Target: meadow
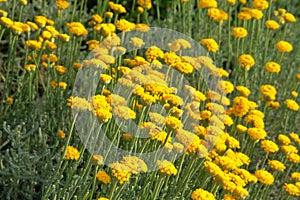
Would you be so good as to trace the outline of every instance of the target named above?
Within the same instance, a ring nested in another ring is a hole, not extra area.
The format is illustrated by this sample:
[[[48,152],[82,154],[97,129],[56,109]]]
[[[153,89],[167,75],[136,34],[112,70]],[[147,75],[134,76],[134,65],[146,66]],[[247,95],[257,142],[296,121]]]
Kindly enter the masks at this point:
[[[53,0],[0,0],[0,199],[87,200],[154,199],[231,200],[300,199],[300,130],[299,126],[300,58],[298,45],[300,34],[300,3],[296,0],[137,0],[114,1],[102,0]]]

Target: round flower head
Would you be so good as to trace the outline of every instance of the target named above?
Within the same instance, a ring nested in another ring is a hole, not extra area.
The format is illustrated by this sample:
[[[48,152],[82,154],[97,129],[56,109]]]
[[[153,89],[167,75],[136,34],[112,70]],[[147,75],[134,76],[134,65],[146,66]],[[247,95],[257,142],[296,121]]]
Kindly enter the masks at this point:
[[[59,9],[63,10],[69,7],[70,3],[68,1],[62,0],[56,0],[56,5]]]
[[[265,23],[267,28],[270,29],[275,30],[279,29],[280,25],[274,20],[267,20]]]
[[[293,50],[293,46],[288,42],[284,41],[279,41],[276,45],[277,50],[282,53],[287,53],[292,51]]]
[[[207,39],[202,39],[200,43],[202,45],[206,47],[208,51],[213,52],[217,52],[219,49],[219,47],[217,43],[214,39],[209,38]]]
[[[286,167],[285,166],[283,163],[277,160],[270,160],[268,161],[268,165],[269,165],[271,169],[279,171],[284,171]]]
[[[67,146],[66,152],[65,154],[65,158],[68,160],[78,160],[80,156],[80,153],[75,147],[71,146]],[[64,150],[64,146],[63,149],[61,150]]]
[[[240,94],[241,95],[247,98],[250,94],[251,92],[247,87],[243,86],[236,86],[236,89]]]
[[[197,5],[201,8],[217,8],[218,6],[218,4],[216,0],[200,0],[199,5]]]
[[[285,13],[281,16],[285,19],[285,21],[293,23],[296,22],[296,19],[294,15],[290,13]]]
[[[252,17],[250,14],[250,13],[242,11],[243,12],[238,13],[238,18],[241,20],[246,21],[251,19]]]
[[[285,102],[284,102],[288,109],[295,111],[298,111],[299,110],[299,106],[297,102],[291,99],[286,99]]]
[[[238,61],[242,67],[243,68],[247,70],[248,70],[252,67],[254,66],[255,62],[254,58],[250,55],[248,54],[245,54],[241,55],[238,59]]]
[[[116,24],[117,29],[123,32],[131,31],[131,30],[135,29],[135,24],[124,19],[121,19],[117,21]]]
[[[111,182],[111,177],[104,171],[100,170],[100,172],[99,170],[96,176],[97,180],[105,184],[107,184]]]
[[[267,140],[264,140],[261,142],[261,146],[264,151],[268,153],[273,153],[278,151],[279,149],[279,148],[276,143],[272,142],[274,141]]]
[[[268,8],[269,6],[269,5],[268,1],[264,0],[253,0],[252,3],[253,7],[256,9],[260,10],[264,10]]]
[[[254,128],[249,128],[247,131],[248,135],[250,136],[252,140],[257,141],[261,139],[264,139],[267,135],[267,134],[264,129]]]
[[[255,173],[256,178],[257,176],[258,181],[262,183],[262,184],[269,185],[273,184],[274,180],[274,178],[272,174],[267,171],[263,170],[257,170]]]
[[[272,73],[276,73],[280,72],[281,69],[279,64],[275,62],[268,62],[267,64],[266,62],[265,68],[268,72]]]
[[[288,194],[291,195],[296,196],[300,196],[300,188],[295,185],[296,184],[288,183],[290,184],[286,183],[285,183],[283,187]]]
[[[152,7],[152,5],[151,0],[137,0],[137,4],[141,6],[142,8],[147,9],[151,9]]]
[[[191,196],[191,199],[194,200],[215,200],[215,198],[213,194],[201,188],[198,188],[200,189],[196,189],[195,192],[194,190]]]
[[[275,87],[271,85],[270,85],[266,84],[268,85],[263,85],[260,87],[260,91],[263,95],[263,99],[264,97],[268,97],[270,99],[267,99],[272,101],[276,99],[275,98],[277,92]]]
[[[179,172],[178,171],[174,165],[174,164],[166,160],[161,160],[163,161],[158,160],[157,163],[157,164],[159,168],[161,173],[168,176],[169,175],[175,175]]]
[[[248,34],[248,32],[245,28],[241,27],[234,27],[233,30],[233,36],[237,38],[243,38],[247,36]]]

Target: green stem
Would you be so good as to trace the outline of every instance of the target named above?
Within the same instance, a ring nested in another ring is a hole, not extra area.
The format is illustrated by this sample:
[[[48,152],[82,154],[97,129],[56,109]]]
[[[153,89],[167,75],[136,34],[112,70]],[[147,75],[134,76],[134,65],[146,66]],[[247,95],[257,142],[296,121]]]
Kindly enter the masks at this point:
[[[113,197],[113,195],[115,191],[118,181],[116,180],[114,180],[114,182],[109,193],[109,199],[112,199]]]
[[[77,0],[74,0],[73,8],[72,13],[71,21],[73,22],[74,20],[74,16],[76,11],[77,5]]]

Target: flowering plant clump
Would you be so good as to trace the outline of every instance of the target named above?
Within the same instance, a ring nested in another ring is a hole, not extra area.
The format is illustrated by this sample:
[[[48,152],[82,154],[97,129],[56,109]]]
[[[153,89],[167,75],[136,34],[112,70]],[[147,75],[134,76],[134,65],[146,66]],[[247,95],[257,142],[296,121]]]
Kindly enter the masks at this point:
[[[266,199],[300,199],[300,129],[298,124],[300,117],[300,82],[299,27],[299,1],[237,0],[198,0],[162,1],[158,0],[96,1],[84,0],[80,1],[58,0],[54,1],[0,0],[0,172],[0,199],[161,199],[224,200],[243,199],[247,200]]]

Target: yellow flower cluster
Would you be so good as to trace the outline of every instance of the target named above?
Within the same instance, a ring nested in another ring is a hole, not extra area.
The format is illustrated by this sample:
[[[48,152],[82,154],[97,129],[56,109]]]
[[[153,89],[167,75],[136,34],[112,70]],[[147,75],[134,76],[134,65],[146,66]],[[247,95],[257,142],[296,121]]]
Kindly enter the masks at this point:
[[[80,153],[75,147],[71,146],[67,146],[65,156],[66,159],[71,160],[78,160],[80,156]],[[62,149],[64,152],[64,147]]]
[[[215,198],[213,194],[201,188],[198,188],[200,189],[196,189],[195,192],[194,190],[191,196],[191,199],[196,200],[215,200]]]
[[[169,175],[177,175],[178,171],[175,167],[174,164],[166,160],[159,160],[157,161],[157,165],[159,168],[161,173],[168,176]]]

